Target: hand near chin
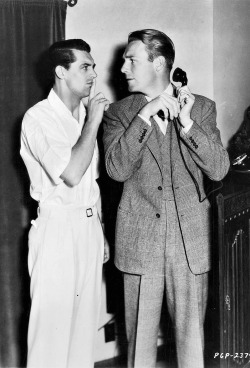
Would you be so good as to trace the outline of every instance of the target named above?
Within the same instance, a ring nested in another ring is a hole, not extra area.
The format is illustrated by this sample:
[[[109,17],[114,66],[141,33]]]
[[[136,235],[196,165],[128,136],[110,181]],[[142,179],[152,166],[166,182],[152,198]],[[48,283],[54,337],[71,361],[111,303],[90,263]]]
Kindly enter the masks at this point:
[[[95,92],[96,81],[94,80],[90,91],[88,103],[88,119],[91,123],[96,125],[99,126],[102,120],[104,112],[108,109],[110,102],[105,98],[104,94],[100,92],[96,95]]]

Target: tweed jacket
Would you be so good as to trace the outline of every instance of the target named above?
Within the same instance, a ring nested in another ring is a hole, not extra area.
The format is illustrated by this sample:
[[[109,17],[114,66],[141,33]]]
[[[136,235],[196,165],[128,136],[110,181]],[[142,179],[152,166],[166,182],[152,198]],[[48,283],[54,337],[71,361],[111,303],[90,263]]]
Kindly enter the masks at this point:
[[[164,256],[166,236],[166,219],[163,209],[164,195],[162,161],[154,124],[149,125],[137,115],[147,102],[145,96],[139,93],[130,96],[118,102],[111,104],[104,117],[104,144],[106,169],[111,178],[117,181],[124,182],[123,192],[117,214],[115,254],[115,264],[121,271],[136,274],[153,274],[162,272],[164,265]],[[215,181],[221,180],[227,173],[230,165],[227,151],[223,148],[220,137],[220,133],[216,126],[216,108],[214,102],[200,95],[195,95],[195,101],[191,113],[191,118],[194,122],[188,133],[183,133],[178,124],[171,130],[170,147],[172,182],[173,193],[188,263],[191,271],[195,274],[206,273],[210,268],[210,246],[211,242],[210,219],[210,205],[205,193],[203,183],[204,175]]]

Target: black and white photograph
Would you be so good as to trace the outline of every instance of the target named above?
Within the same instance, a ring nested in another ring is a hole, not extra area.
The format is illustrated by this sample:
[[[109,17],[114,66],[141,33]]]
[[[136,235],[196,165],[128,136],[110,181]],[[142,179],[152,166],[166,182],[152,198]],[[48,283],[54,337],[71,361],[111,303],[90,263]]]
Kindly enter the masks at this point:
[[[250,0],[0,0],[0,273],[0,368],[250,368]]]

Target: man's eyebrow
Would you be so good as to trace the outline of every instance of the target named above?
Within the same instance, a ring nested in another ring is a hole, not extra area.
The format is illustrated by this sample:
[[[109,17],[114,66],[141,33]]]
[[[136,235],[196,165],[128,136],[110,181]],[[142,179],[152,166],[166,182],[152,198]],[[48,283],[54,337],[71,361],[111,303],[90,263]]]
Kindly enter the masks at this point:
[[[93,66],[94,69],[96,65],[96,64],[89,63],[85,62],[86,63],[82,63],[81,66]]]
[[[134,53],[130,53],[130,55],[128,52],[127,54],[123,54],[123,59],[132,58],[137,58],[132,54]]]

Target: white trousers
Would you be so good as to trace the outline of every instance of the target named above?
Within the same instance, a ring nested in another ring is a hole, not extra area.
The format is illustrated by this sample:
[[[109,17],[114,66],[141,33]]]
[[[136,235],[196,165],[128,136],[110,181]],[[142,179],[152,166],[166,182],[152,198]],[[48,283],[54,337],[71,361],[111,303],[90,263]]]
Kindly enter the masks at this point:
[[[40,368],[86,368],[93,367],[95,338],[97,332],[101,299],[101,285],[104,243],[103,234],[96,207],[86,212],[86,208],[75,208],[67,211],[64,207],[41,207],[39,217],[34,221],[29,234],[29,252],[28,263],[31,280],[31,308],[28,335],[28,358],[27,367]]]

